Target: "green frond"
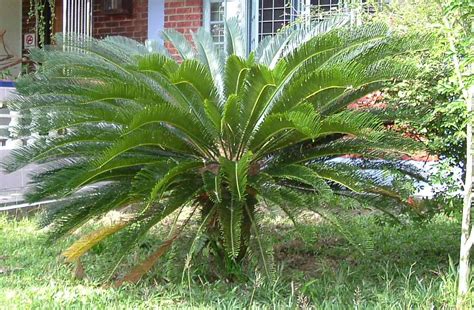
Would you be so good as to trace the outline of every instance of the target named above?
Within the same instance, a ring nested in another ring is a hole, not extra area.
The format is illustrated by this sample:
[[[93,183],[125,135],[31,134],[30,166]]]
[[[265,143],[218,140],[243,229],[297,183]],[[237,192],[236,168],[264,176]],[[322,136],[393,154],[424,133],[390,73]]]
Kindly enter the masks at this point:
[[[183,60],[196,58],[195,57],[195,52],[191,44],[186,38],[183,34],[173,29],[168,29],[162,33],[163,37],[165,41],[169,41],[176,49],[179,55]]]
[[[255,154],[265,153],[267,146],[271,146],[281,137],[286,135],[293,130],[299,132],[298,138],[287,141],[290,143],[298,142],[301,137],[305,139],[312,139],[316,137],[320,130],[320,116],[310,104],[303,104],[283,113],[274,113],[265,119],[252,138],[249,147]]]
[[[314,170],[308,167],[302,165],[292,164],[293,165],[281,166],[274,168],[265,171],[273,178],[280,180],[296,181],[310,187],[308,189],[308,191],[315,191],[323,197],[328,197],[332,195],[332,191],[324,179],[319,176]]]
[[[186,60],[182,62],[179,66],[176,71],[171,74],[170,78],[173,83],[179,87],[182,85],[188,85],[192,87],[194,94],[200,96],[203,100],[207,99],[217,101],[218,99],[218,90],[215,85],[211,73],[208,68],[197,60],[193,59],[194,60]]]
[[[194,43],[196,46],[197,54],[196,58],[207,68],[211,74],[218,92],[221,102],[225,100],[224,97],[224,91],[223,68],[224,62],[223,55],[221,55],[217,49],[211,36],[208,32],[201,28],[195,33],[193,33]]]
[[[143,199],[149,199],[150,193],[155,185],[174,167],[176,166],[177,162],[172,160],[166,159],[149,164],[145,165],[135,174],[131,183],[132,187],[131,194],[135,197],[139,197]]]
[[[165,76],[169,76],[177,70],[178,66],[176,61],[162,54],[155,53],[153,54],[148,54],[141,56],[137,56],[137,69],[140,71],[153,71],[161,73],[165,75]]]
[[[239,24],[239,20],[236,17],[229,19],[225,22],[226,42],[226,52],[228,56],[233,55],[240,57],[245,57],[245,42],[242,30]]]
[[[370,159],[374,159],[399,160],[402,156],[407,154],[412,155],[423,150],[423,145],[413,139],[400,137],[397,133],[382,131],[377,140],[346,136],[327,142],[319,144],[313,147],[287,149],[287,153],[282,155],[282,161],[289,163],[298,163],[309,162],[316,159],[327,158],[333,158],[348,155],[357,155],[363,158]]]
[[[203,163],[200,161],[183,161],[185,162],[178,163],[169,170],[153,187],[150,193],[150,203],[156,200],[160,200],[163,194],[174,180],[183,174],[186,174],[191,172],[195,169],[202,167]]]
[[[242,132],[239,144],[242,150],[251,135],[266,109],[269,97],[272,93],[276,85],[276,82],[272,73],[268,68],[257,65],[258,66],[253,66],[246,76],[246,84],[242,92],[241,124],[242,128]]]
[[[88,166],[82,173],[75,173],[74,177],[70,178],[67,183],[63,185],[63,188],[72,191],[91,183],[95,183],[99,180],[104,181],[115,178],[117,172],[120,176],[130,170],[126,168],[133,168],[138,169],[145,165],[153,164],[162,161],[162,159],[158,157],[150,155],[148,156],[140,155],[142,156],[124,156],[118,157],[111,161],[99,166],[93,164]],[[131,175],[134,176],[135,171],[131,171]]]
[[[192,202],[195,198],[196,192],[200,189],[192,184],[189,184],[175,189],[165,201],[145,206],[139,215],[131,221],[127,227],[120,232],[120,246],[116,252],[115,263],[111,269],[110,276],[112,276],[119,265],[124,258],[137,244],[147,233],[150,229],[174,212]]]
[[[235,95],[230,95],[224,107],[223,116],[221,122],[221,131],[223,139],[229,144],[225,146],[230,150],[230,158],[234,158],[237,152],[239,135],[242,131],[242,126],[241,121],[242,117],[241,113],[241,98]]]
[[[205,99],[204,102],[204,107],[206,115],[210,121],[211,123],[210,127],[212,128],[212,132],[216,133],[217,136],[221,136],[222,132],[221,133],[222,129],[221,127],[223,114],[220,110],[220,107],[214,101]]]
[[[390,182],[390,171],[378,170],[372,170],[365,172],[349,164],[341,162],[327,162],[325,163],[315,163],[310,166],[316,173],[327,180],[334,182],[353,192],[360,193],[370,193],[387,197],[403,204],[404,200],[402,194],[393,189]],[[405,180],[406,183],[410,182],[409,180]]]
[[[298,25],[296,29],[291,28],[284,31],[280,32],[273,36],[269,36],[260,42],[255,52],[256,56],[257,62],[273,68],[279,60],[298,48],[304,43],[316,36],[323,34],[341,27],[347,24],[348,20],[344,17],[333,17],[320,22],[313,22],[309,25]]]
[[[53,209],[52,214],[46,214],[47,217],[55,217],[51,229],[48,231],[50,240],[54,240],[63,236],[76,229],[94,217],[100,216],[111,210],[127,206],[128,204],[132,202],[129,198],[127,189],[130,184],[117,182],[100,187],[85,194],[80,194],[70,200],[63,202],[58,202],[63,205],[57,209]]]
[[[225,70],[225,85],[226,95],[229,97],[234,94],[239,94],[246,80],[246,76],[251,67],[247,61],[235,55],[230,55],[227,59]]]
[[[147,146],[153,146],[166,151],[175,152],[184,156],[197,156],[199,153],[187,139],[181,136],[179,132],[174,131],[164,126],[151,124],[145,129],[138,129],[127,133],[115,141],[112,147],[106,149],[101,157],[97,162],[98,165],[104,165],[121,154],[134,149]]]
[[[133,131],[145,129],[150,125],[166,125],[174,128],[185,135],[188,140],[192,142],[193,146],[203,152],[207,151],[216,152],[213,143],[213,137],[208,134],[208,129],[204,128],[202,124],[196,120],[196,118],[188,111],[170,105],[166,103],[162,103],[148,108],[148,107],[136,113],[134,117],[132,118],[125,134],[133,134]]]
[[[369,113],[348,110],[329,116],[322,120],[318,134],[319,137],[335,134],[349,134],[353,136],[364,138],[368,140],[376,141],[380,139],[384,130],[382,122],[375,116]]]
[[[42,162],[50,157],[55,159],[63,154],[66,156],[74,155],[81,155],[82,152],[97,148],[103,149],[110,146],[110,141],[115,139],[120,136],[121,132],[117,128],[111,127],[83,126],[79,131],[69,132],[65,135],[54,137],[42,137],[27,146],[13,149],[5,160],[1,163],[1,167],[7,171],[12,172],[21,168],[32,162]]]
[[[243,215],[243,205],[237,205],[227,206],[224,200],[224,204],[221,204],[218,208],[219,220],[220,228],[224,237],[224,246],[229,257],[229,258],[234,259],[237,257],[240,250],[241,242],[241,234]]]
[[[220,205],[222,201],[223,197],[222,196],[222,184],[221,186],[222,181],[221,180],[222,176],[219,172],[215,174],[209,171],[205,171],[202,175],[203,183],[203,188],[208,195],[212,202],[216,204],[216,205]]]
[[[232,196],[232,200],[238,203],[242,203],[245,199],[246,195],[247,181],[248,173],[252,159],[253,154],[251,152],[247,152],[237,161],[232,161],[227,159],[223,157],[220,158],[221,172],[224,178],[228,183],[228,187],[230,192]]]

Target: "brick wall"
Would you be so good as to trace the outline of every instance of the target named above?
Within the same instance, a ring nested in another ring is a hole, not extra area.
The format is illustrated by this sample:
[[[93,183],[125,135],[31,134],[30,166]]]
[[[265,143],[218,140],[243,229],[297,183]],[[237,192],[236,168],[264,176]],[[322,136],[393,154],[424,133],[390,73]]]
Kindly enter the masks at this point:
[[[190,41],[191,37],[191,31],[197,31],[203,24],[203,0],[165,0],[164,29],[174,29],[184,34]],[[167,43],[166,46],[173,56],[178,56],[175,50],[171,45]]]
[[[148,36],[148,0],[133,0],[133,13],[129,15],[108,15],[103,13],[102,6],[102,1],[94,1],[93,20],[93,36],[99,38],[112,35],[119,35],[129,37],[141,42],[144,42]],[[149,0],[153,2],[157,0]]]
[[[148,36],[148,1],[157,1],[155,0],[133,0],[133,12],[129,15],[108,15],[103,13],[102,6],[102,1],[94,0],[93,17],[93,36],[99,38],[111,35],[120,35],[129,37],[144,43]],[[203,24],[203,0],[165,0],[164,25],[164,29],[174,29],[185,34],[188,39],[191,39],[190,31],[197,31]],[[35,32],[35,18],[28,19],[28,15],[30,0],[22,0],[23,6],[23,19],[22,23],[23,29],[23,34],[31,32]],[[56,24],[59,28],[55,31],[60,31],[61,18],[58,13],[63,13],[58,11]],[[168,45],[173,54],[173,49]]]

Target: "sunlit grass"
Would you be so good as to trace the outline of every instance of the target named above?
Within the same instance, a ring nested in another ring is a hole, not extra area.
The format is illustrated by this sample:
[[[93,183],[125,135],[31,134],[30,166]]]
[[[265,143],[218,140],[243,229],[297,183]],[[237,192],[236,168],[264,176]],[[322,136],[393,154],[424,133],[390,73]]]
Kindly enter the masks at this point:
[[[306,220],[297,230],[283,220],[273,219],[265,222],[264,232],[272,239],[276,265],[275,279],[267,281],[260,273],[253,273],[246,283],[228,283],[223,280],[205,281],[198,271],[193,271],[190,277],[181,282],[180,258],[184,255],[178,248],[173,253],[176,261],[162,261],[144,281],[135,286],[130,285],[117,289],[104,286],[102,281],[104,271],[109,263],[108,256],[99,254],[107,253],[109,247],[114,248],[114,239],[103,244],[104,249],[95,249],[83,259],[87,277],[81,280],[73,279],[72,266],[65,265],[60,258],[60,253],[73,240],[67,239],[51,246],[45,243],[45,232],[36,230],[35,219],[12,220],[0,216],[0,308],[14,309],[112,308],[116,309],[181,308],[241,308],[251,306],[257,308],[278,308],[313,307],[325,309],[367,308],[390,309],[452,309],[455,304],[455,262],[457,258],[459,225],[458,220],[440,216],[431,223],[418,227],[380,226],[370,216],[360,216],[347,219],[342,222],[351,234],[351,242],[347,241],[334,227],[311,219]],[[142,254],[138,253],[129,257],[126,264],[135,264]],[[471,308],[472,302],[465,307]]]

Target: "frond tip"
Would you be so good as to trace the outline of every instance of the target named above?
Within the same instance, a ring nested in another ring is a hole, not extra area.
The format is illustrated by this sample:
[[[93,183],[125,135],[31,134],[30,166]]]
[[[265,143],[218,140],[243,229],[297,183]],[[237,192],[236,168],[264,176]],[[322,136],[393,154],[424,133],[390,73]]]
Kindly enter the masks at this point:
[[[83,237],[77,241],[73,244],[61,254],[65,259],[66,262],[71,262],[71,263],[76,261],[89,250],[103,240],[109,236],[117,232],[126,226],[130,221],[123,221],[107,227],[101,228]]]
[[[164,255],[172,245],[176,238],[176,236],[168,240],[167,240],[160,245],[157,250],[144,261],[140,264],[134,268],[125,276],[121,279],[116,281],[115,286],[117,287],[121,286],[124,282],[135,283],[139,281],[143,275],[147,273],[156,263],[160,257]]]

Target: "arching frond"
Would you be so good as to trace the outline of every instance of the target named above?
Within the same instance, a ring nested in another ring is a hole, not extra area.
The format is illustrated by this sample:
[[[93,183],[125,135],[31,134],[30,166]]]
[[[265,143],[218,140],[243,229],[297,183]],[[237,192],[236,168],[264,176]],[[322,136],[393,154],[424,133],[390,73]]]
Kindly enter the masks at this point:
[[[183,60],[187,59],[191,59],[195,57],[195,52],[191,44],[190,43],[183,34],[180,33],[173,29],[165,30],[162,34],[164,39],[167,41],[171,42],[172,44],[179,54],[179,55]]]

